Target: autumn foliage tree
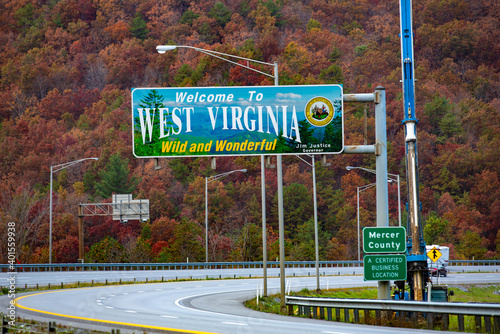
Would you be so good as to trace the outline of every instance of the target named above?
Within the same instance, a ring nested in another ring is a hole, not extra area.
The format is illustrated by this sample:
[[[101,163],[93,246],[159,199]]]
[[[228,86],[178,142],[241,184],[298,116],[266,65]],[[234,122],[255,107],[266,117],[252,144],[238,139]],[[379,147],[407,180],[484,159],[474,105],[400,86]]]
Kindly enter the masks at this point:
[[[14,221],[17,229],[18,259],[22,262],[48,262],[48,215],[50,166],[91,156],[101,158],[94,165],[69,169],[54,179],[54,229],[53,262],[76,262],[77,203],[106,200],[114,193],[132,193],[135,198],[150,199],[150,221],[123,224],[108,217],[86,217],[85,249],[91,261],[204,261],[204,177],[244,167],[249,171],[209,184],[209,260],[260,260],[262,211],[259,158],[253,157],[217,157],[217,170],[212,172],[207,158],[142,159],[132,155],[130,92],[135,87],[249,86],[274,84],[272,78],[196,51],[181,49],[158,55],[156,45],[171,44],[193,46],[279,65],[279,85],[343,84],[344,93],[368,93],[381,84],[387,91],[388,172],[401,175],[402,203],[407,202],[403,116],[398,3],[387,1],[228,1],[224,0],[174,1],[61,0],[56,2],[11,0],[3,3],[0,19],[0,233],[5,233],[5,222]],[[424,0],[414,5],[416,104],[418,123],[419,178],[425,241],[451,246],[454,258],[499,258],[499,253],[500,97],[498,1]],[[356,188],[374,182],[374,176],[358,171],[345,171],[345,166],[376,167],[372,155],[328,155],[329,166],[316,165],[321,259],[344,260],[357,258],[356,213]],[[293,156],[284,156],[286,251],[288,259],[311,259],[312,179],[311,168]],[[346,145],[372,144],[375,140],[373,107],[366,106],[366,139],[364,109],[353,103],[344,103],[344,141]],[[276,171],[266,167],[266,201],[269,257],[277,256],[277,227],[278,223]],[[361,226],[372,225],[375,219],[375,194],[367,190],[360,198]],[[389,185],[390,223],[395,224],[397,215],[397,187]],[[164,103],[153,96],[142,102],[156,109]],[[239,63],[272,74],[271,67],[243,62]],[[340,134],[327,127],[324,136],[327,141]],[[5,240],[0,240],[0,254],[6,253]],[[403,203],[403,225],[407,217]]]

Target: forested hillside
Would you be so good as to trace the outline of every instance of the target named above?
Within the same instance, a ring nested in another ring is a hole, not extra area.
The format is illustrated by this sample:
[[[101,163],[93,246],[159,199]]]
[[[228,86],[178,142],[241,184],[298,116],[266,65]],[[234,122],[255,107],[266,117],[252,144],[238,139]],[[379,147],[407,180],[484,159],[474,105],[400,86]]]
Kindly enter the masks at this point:
[[[209,158],[160,159],[161,169],[155,169],[154,161],[132,157],[130,94],[132,87],[227,86],[273,85],[273,79],[189,49],[180,49],[159,55],[154,48],[162,44],[188,45],[278,64],[280,85],[305,85],[341,83],[346,93],[370,93],[378,86],[386,87],[389,152],[389,172],[401,175],[403,218],[405,224],[406,183],[399,27],[399,4],[397,0],[194,0],[1,0],[0,21],[0,253],[7,254],[7,222],[16,222],[17,258],[22,263],[49,262],[49,192],[50,166],[93,156],[99,161],[87,161],[54,173],[53,262],[76,262],[78,258],[77,204],[109,202],[112,193],[133,192],[134,198],[151,200],[151,218],[149,222],[130,221],[124,224],[107,217],[85,217],[86,262],[204,261],[205,177],[235,169],[249,169],[209,184],[209,261],[262,260],[260,159],[256,157],[217,158],[217,170],[211,170]],[[426,243],[451,246],[451,258],[460,259],[500,257],[500,42],[500,2],[495,0],[413,0],[420,187]],[[327,159],[331,166],[316,165],[321,260],[357,259],[357,187],[375,182],[375,175],[358,170],[347,171],[345,166],[375,167],[375,158],[367,155],[331,155]],[[287,260],[314,260],[312,169],[293,155],[284,158],[284,189]],[[277,226],[276,169],[266,169],[266,179],[269,259],[278,257]],[[364,106],[356,104],[345,104],[345,145],[364,144]],[[371,189],[361,192],[360,217],[362,227],[375,225],[375,191]],[[397,184],[389,184],[391,226],[398,223]],[[374,114],[372,104],[368,108],[368,144],[374,143]],[[272,68],[256,67],[272,74]]]

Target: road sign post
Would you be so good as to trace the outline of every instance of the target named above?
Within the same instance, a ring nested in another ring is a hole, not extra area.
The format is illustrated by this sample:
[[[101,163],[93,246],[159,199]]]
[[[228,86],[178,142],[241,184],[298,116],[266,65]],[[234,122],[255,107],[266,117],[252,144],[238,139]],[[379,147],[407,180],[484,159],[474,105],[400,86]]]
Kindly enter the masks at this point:
[[[365,255],[363,260],[364,262],[364,280],[369,281],[376,280],[374,281],[406,280],[407,276],[406,260],[406,256],[402,254],[378,254],[376,255]]]

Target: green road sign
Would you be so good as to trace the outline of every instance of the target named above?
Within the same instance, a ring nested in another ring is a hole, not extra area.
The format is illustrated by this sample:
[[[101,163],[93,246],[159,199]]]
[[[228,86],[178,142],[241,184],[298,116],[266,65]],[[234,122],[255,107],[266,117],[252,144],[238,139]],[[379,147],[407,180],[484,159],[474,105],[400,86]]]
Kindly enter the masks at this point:
[[[407,271],[406,256],[401,254],[383,254],[379,255],[365,255],[363,260],[364,262],[364,280],[369,281],[374,280],[378,281],[401,280],[406,280],[407,276]]]
[[[404,227],[365,227],[363,230],[363,249],[365,253],[401,253],[406,251],[406,231]]]

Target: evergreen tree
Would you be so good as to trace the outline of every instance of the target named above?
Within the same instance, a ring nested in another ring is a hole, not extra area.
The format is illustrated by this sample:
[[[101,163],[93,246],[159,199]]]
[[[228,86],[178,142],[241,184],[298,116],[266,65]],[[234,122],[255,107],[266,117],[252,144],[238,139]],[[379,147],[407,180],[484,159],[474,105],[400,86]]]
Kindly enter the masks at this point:
[[[159,124],[159,109],[165,107],[164,102],[164,97],[157,92],[159,91],[152,89],[147,96],[140,100],[139,106],[145,109],[149,109],[153,119],[153,124]],[[143,155],[153,155],[157,152],[161,150],[160,131],[159,126],[153,126],[153,132],[151,137],[151,141],[149,141],[149,136],[146,136],[146,144],[148,145],[142,146],[136,145],[135,150],[136,154]],[[136,142],[141,142],[136,138],[141,136],[140,121],[138,117],[136,117],[134,122],[136,125],[135,130]],[[169,120],[166,125],[170,125],[173,123]]]
[[[238,260],[245,261],[255,261],[262,260],[262,231],[257,225],[253,224],[247,224],[241,229],[241,233],[238,238],[237,245],[238,256]]]
[[[119,153],[111,156],[109,162],[104,171],[100,173],[101,181],[94,186],[98,195],[104,198],[109,198],[113,193],[122,194],[129,194],[133,192],[140,181],[140,179],[135,176],[129,177],[130,171],[128,164],[128,159],[122,159]]]
[[[194,262],[202,260],[204,255],[204,248],[202,244],[202,230],[198,224],[189,220],[182,220],[175,228],[174,232],[175,238],[169,250],[173,255],[173,260],[177,262],[183,262],[188,260]]]
[[[225,27],[226,24],[231,20],[231,16],[232,14],[231,10],[225,6],[222,2],[216,2],[215,4],[209,12],[209,17],[211,17],[215,19],[218,25],[222,26],[220,27]]]
[[[314,136],[314,129],[310,123],[305,119],[298,122],[300,135],[301,137],[301,143],[304,144],[314,144],[319,142],[319,140],[315,137]],[[293,146],[293,142],[292,140],[290,146]]]
[[[147,29],[147,25],[145,21],[140,13],[136,13],[132,22],[130,26],[130,33],[135,37],[139,39],[144,40],[148,37],[149,30]]]
[[[123,261],[124,257],[124,247],[115,239],[111,237],[107,236],[100,242],[93,245],[90,250],[86,255],[86,262],[95,263],[119,263]]]
[[[423,230],[424,235],[424,239],[427,244],[444,244],[448,243],[451,239],[452,235],[452,231],[451,227],[449,223],[446,219],[440,217],[432,211],[427,220]]]
[[[278,153],[286,153],[293,152],[294,142],[293,140],[283,136],[283,131],[284,130],[280,129],[278,137],[278,139],[275,152]]]
[[[181,24],[186,24],[190,26],[192,26],[194,20],[198,19],[200,15],[199,15],[194,12],[190,10],[188,10],[184,12],[179,22]]]
[[[345,81],[344,80],[341,67],[336,64],[332,64],[334,65],[330,65],[327,69],[321,71],[319,78],[323,80],[325,84],[341,84]]]
[[[309,219],[313,215],[312,198],[307,188],[302,184],[293,183],[283,188],[284,210],[284,220],[287,226],[285,233],[287,238],[294,238],[296,231],[296,227]],[[271,212],[272,216],[278,218],[278,199],[277,193],[273,200],[273,204]],[[271,225],[275,225],[272,222]]]

